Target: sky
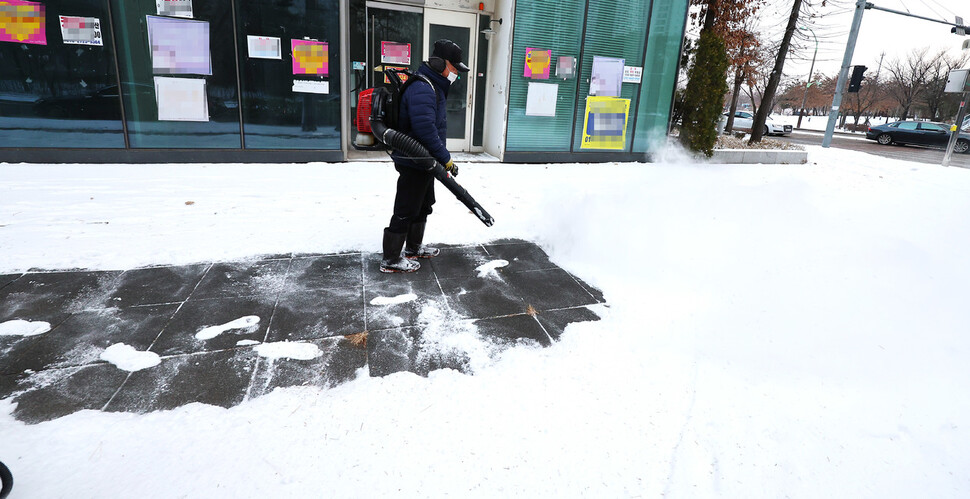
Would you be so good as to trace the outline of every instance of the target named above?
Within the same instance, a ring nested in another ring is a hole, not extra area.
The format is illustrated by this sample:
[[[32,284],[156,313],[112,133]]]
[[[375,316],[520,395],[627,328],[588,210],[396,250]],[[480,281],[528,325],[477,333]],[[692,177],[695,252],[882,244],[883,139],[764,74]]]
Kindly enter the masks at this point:
[[[969,497],[970,488],[970,369],[970,308],[966,307],[970,238],[970,170],[894,160],[852,151],[811,146],[807,164],[717,165],[690,158],[673,148],[659,152],[656,164],[469,164],[461,168],[461,183],[497,218],[488,228],[442,188],[428,226],[428,243],[474,244],[507,237],[536,241],[560,267],[602,290],[606,304],[593,310],[601,320],[571,324],[548,349],[526,341],[496,351],[473,325],[442,313],[446,305],[423,298],[418,302],[439,345],[459,345],[475,366],[471,375],[444,368],[424,377],[405,372],[372,378],[364,367],[353,380],[329,389],[312,386],[284,388],[229,409],[197,403],[142,415],[88,410],[32,426],[13,419],[14,399],[0,400],[0,458],[16,476],[12,498],[55,497],[765,497]],[[121,269],[136,265],[216,261],[293,252],[377,251],[392,203],[396,174],[388,161],[297,165],[0,165],[0,274],[36,267]],[[101,357],[121,369],[166,369],[182,361],[107,345]],[[295,367],[319,351],[281,352],[277,343],[246,347]],[[70,369],[28,373],[29,386],[63,382]],[[406,296],[386,296],[389,315]]]
[[[894,58],[903,59],[915,48],[930,47],[930,54],[944,49],[956,57],[964,53],[961,48],[963,40],[970,40],[970,36],[963,37],[950,33],[950,26],[874,9],[865,10],[852,62],[853,65],[864,65],[875,71],[879,65],[880,55],[885,52],[884,65]],[[808,7],[819,14],[813,29],[819,40],[819,50],[814,70],[830,75],[835,75],[841,66],[853,17],[855,2],[851,0],[829,0],[826,7]],[[870,0],[875,6],[953,22],[956,14],[964,18],[964,25],[970,24],[970,3],[950,0]],[[804,79],[808,74],[814,48],[814,42],[809,34],[807,41],[799,42],[805,47],[800,54],[790,54],[785,66],[785,74],[791,77]],[[780,38],[792,5],[791,0],[769,0],[769,5],[765,7],[762,23],[776,29]]]

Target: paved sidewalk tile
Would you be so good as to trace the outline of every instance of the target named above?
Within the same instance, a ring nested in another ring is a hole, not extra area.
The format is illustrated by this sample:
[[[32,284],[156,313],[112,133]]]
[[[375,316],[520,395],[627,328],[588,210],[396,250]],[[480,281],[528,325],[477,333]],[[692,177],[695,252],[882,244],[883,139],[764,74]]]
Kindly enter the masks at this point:
[[[365,372],[374,377],[405,371],[424,376],[437,369],[452,369],[472,374],[475,366],[486,365],[500,351],[515,345],[548,346],[558,339],[570,323],[599,320],[591,305],[604,304],[603,293],[557,266],[535,243],[509,239],[481,245],[442,246],[439,257],[420,260],[420,271],[401,275],[379,272],[380,253],[274,255],[242,261],[142,268],[125,271],[66,271],[0,275],[0,325],[19,326],[19,321],[48,322],[51,330],[32,336],[0,334],[0,398],[14,398],[16,419],[34,424],[85,409],[142,413],[198,402],[227,408],[282,387],[299,386],[333,387]],[[130,373],[100,359],[102,351],[117,342],[160,355],[161,364]]]

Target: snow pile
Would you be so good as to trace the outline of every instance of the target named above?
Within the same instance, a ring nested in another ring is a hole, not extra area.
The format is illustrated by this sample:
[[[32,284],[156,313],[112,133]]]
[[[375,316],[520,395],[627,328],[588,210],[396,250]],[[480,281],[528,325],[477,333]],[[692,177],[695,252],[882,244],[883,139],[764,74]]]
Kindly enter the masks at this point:
[[[123,370],[132,372],[154,367],[162,362],[158,354],[148,351],[137,351],[134,347],[121,343],[116,343],[106,348],[100,355],[100,359],[110,363]]]
[[[392,297],[386,297],[380,296],[376,297],[370,301],[370,305],[381,306],[397,305],[417,300],[417,295],[413,293],[404,294]]]
[[[273,360],[282,359],[310,360],[321,356],[323,353],[316,344],[304,342],[295,342],[284,341],[280,342],[272,342],[259,344],[254,348],[259,356]]]
[[[206,340],[214,338],[226,332],[238,330],[242,334],[254,331],[258,326],[260,319],[258,316],[245,316],[221,325],[211,326],[205,327],[196,333],[195,338],[201,340]]]
[[[481,265],[475,269],[478,273],[478,277],[482,278],[490,275],[493,276],[497,276],[497,269],[502,267],[509,266],[509,261],[501,259],[497,259],[486,263]]]
[[[0,323],[0,336],[33,336],[46,333],[51,330],[51,324],[43,321],[31,321],[17,319],[10,320]]]

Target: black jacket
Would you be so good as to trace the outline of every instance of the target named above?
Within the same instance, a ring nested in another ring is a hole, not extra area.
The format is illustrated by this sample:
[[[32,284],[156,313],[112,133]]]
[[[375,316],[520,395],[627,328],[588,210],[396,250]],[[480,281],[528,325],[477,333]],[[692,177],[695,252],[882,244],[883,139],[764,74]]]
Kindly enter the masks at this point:
[[[423,80],[417,78],[413,83],[409,83],[402,96],[399,110],[398,131],[413,137],[426,147],[433,157],[443,165],[452,158],[446,147],[447,126],[446,121],[446,101],[451,82],[429,67],[425,61],[418,69],[418,74],[426,76],[434,85],[434,89]],[[418,168],[417,164],[395,149],[391,155],[397,165]]]

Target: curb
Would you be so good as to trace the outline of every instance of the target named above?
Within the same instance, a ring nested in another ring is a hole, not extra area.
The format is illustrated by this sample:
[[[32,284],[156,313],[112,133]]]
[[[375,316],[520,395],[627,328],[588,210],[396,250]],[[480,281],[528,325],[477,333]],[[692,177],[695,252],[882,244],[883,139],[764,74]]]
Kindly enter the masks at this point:
[[[715,149],[712,157],[707,161],[710,163],[725,164],[803,164],[807,163],[808,151],[782,150],[746,149]]]

